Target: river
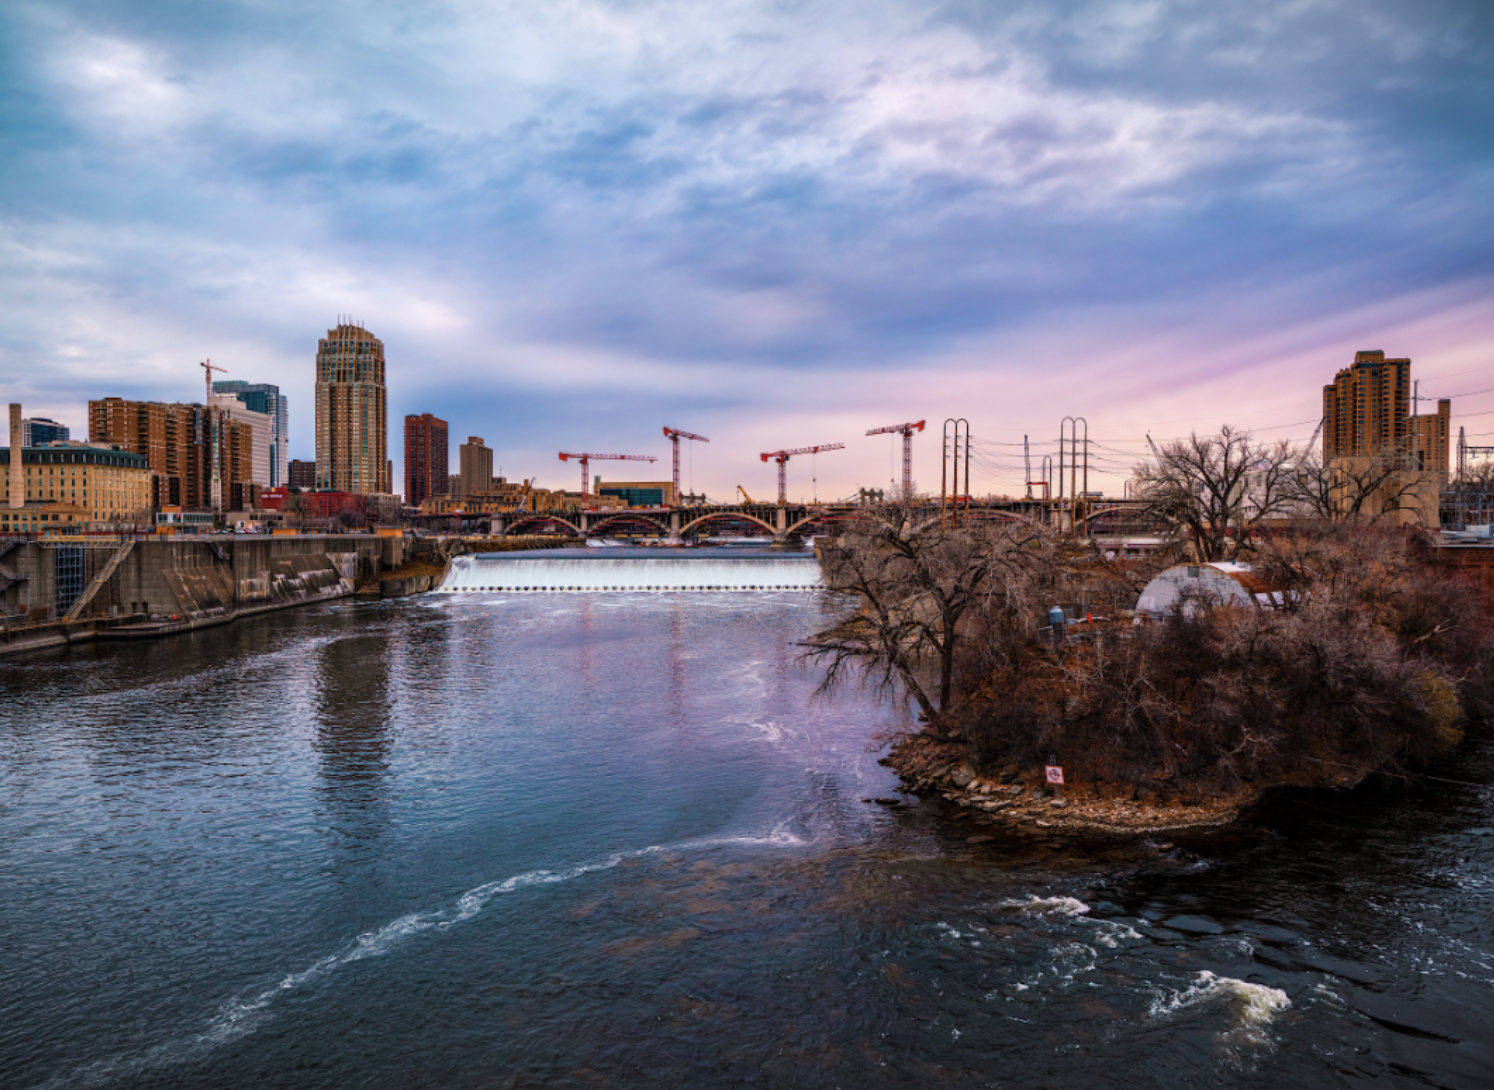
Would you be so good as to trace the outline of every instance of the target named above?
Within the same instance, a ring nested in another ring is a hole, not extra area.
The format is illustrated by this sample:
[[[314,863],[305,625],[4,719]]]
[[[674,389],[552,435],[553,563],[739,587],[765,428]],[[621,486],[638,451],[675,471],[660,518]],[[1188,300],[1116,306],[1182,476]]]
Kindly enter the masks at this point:
[[[877,738],[900,724],[895,711],[861,693],[818,702],[793,646],[824,617],[818,596],[798,593],[475,593],[305,608],[151,643],[89,645],[0,664],[0,1079],[5,1087],[904,1087],[1494,1086],[1494,749],[1475,745],[1437,774],[1456,781],[1291,805],[1231,836],[1110,846],[996,837],[933,804],[877,805],[897,784],[877,762]]]

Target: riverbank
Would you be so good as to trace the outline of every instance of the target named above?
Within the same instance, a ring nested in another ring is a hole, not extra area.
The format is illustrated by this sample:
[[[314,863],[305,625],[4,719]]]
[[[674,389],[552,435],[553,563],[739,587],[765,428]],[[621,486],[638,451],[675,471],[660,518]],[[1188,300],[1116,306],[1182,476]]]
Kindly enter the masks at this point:
[[[937,797],[961,809],[978,823],[1047,834],[1064,832],[1124,836],[1224,827],[1233,824],[1260,796],[1252,793],[1229,799],[1186,799],[1152,793],[1144,798],[1098,795],[1074,784],[1052,791],[1043,783],[1043,768],[1021,769],[1011,764],[996,775],[978,776],[968,757],[968,747],[920,734],[901,739],[881,762],[900,776],[906,792],[925,797]]]

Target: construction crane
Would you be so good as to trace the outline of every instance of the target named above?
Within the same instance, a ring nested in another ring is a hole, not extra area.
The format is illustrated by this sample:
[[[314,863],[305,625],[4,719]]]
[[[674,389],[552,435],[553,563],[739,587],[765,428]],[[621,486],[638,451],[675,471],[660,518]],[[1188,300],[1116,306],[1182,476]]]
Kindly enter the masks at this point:
[[[216,371],[227,374],[226,369],[212,365],[209,359],[200,363],[205,373],[205,390],[204,411],[210,431],[211,441],[210,455],[211,461],[211,502],[213,511],[217,513],[222,511],[222,484],[220,472],[219,442],[218,429],[210,413],[212,390],[212,373]]]
[[[650,463],[658,461],[655,456],[624,455],[612,454],[582,453],[573,453],[559,452],[559,460],[566,461],[573,459],[580,461],[582,476],[582,488],[581,493],[583,501],[590,493],[591,481],[589,475],[589,460],[645,461]]]
[[[741,494],[744,502],[750,506],[756,503],[739,483],[736,487],[737,491]]]
[[[804,454],[816,454],[822,451],[844,449],[844,443],[832,443],[809,447],[760,454],[762,462],[776,461],[778,465],[778,504],[782,506],[786,505],[786,464],[792,456]]]
[[[683,439],[709,442],[708,438],[665,426],[662,433],[671,440],[673,451],[673,482],[674,502],[675,506],[679,506],[680,484],[679,440]]]
[[[879,434],[894,433],[902,434],[903,439],[903,502],[907,502],[911,495],[912,484],[911,467],[911,442],[913,433],[924,430],[926,421],[921,420],[915,423],[908,423],[869,430],[866,434],[870,436]]]

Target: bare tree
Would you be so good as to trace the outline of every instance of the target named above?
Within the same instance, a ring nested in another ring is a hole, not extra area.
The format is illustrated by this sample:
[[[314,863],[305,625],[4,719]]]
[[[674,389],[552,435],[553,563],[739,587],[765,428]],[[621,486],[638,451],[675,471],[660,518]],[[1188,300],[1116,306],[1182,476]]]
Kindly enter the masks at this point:
[[[367,520],[363,510],[350,504],[342,508],[334,517],[335,524],[345,531],[366,527]]]
[[[285,516],[299,526],[303,523],[307,515],[311,513],[312,505],[305,495],[299,492],[292,492],[286,499],[283,509]]]
[[[916,703],[928,720],[949,709],[964,617],[985,596],[998,590],[1004,576],[1035,564],[1051,547],[1047,533],[1030,522],[985,523],[956,530],[940,527],[938,519],[926,520],[910,506],[895,505],[870,509],[841,537],[819,547],[827,589],[834,594],[854,596],[854,610],[806,642],[806,657],[827,667],[821,691],[828,692],[854,677],[884,690],[903,689]]]
[[[1153,457],[1134,468],[1134,492],[1144,503],[1143,515],[1160,521],[1179,536],[1188,538],[1201,561],[1226,560],[1249,548],[1262,522],[1281,513],[1291,496],[1290,468],[1298,453],[1287,440],[1269,444],[1255,442],[1250,432],[1224,425],[1217,434],[1171,441],[1156,449]]]

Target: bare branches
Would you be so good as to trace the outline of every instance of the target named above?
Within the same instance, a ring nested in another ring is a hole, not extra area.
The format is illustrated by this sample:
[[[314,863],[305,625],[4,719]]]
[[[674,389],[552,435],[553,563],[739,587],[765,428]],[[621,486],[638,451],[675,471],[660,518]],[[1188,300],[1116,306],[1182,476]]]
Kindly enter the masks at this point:
[[[901,687],[929,720],[949,709],[956,692],[955,678],[966,614],[1053,551],[1046,531],[1024,521],[988,523],[956,530],[940,526],[937,520],[918,522],[911,507],[895,505],[870,511],[841,538],[820,547],[820,559],[828,590],[847,597],[854,611],[806,642],[806,657],[826,666],[821,690],[828,691],[854,677],[888,691]]]
[[[1302,450],[1291,469],[1288,481],[1290,499],[1300,507],[1303,514],[1323,520],[1374,519],[1393,514],[1414,504],[1417,493],[1433,475],[1413,468],[1407,456],[1387,448],[1372,456],[1325,459],[1318,449]]]
[[[1257,443],[1249,432],[1225,425],[1217,435],[1191,435],[1188,439],[1169,442],[1157,449],[1156,456],[1138,465],[1134,472],[1136,491],[1145,504],[1145,514],[1170,527],[1177,536],[1189,538],[1201,561],[1227,560],[1251,548],[1251,540],[1263,521],[1281,513],[1292,499],[1292,466],[1299,453],[1285,440],[1274,444]]]

